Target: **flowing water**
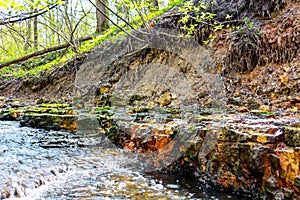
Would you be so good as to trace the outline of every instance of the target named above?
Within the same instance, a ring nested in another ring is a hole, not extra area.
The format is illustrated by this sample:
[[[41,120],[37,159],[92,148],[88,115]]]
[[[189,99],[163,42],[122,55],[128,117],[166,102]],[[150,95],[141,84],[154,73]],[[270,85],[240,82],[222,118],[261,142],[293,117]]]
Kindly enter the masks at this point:
[[[24,199],[239,199],[230,195],[200,190],[195,181],[189,177],[172,176],[155,172],[147,173],[143,170],[145,166],[143,162],[138,160],[134,154],[124,151],[118,149],[106,144],[105,139],[97,135],[83,134],[54,131],[48,131],[23,127],[19,127],[18,122],[0,122],[0,188],[1,194],[0,199],[20,197]]]

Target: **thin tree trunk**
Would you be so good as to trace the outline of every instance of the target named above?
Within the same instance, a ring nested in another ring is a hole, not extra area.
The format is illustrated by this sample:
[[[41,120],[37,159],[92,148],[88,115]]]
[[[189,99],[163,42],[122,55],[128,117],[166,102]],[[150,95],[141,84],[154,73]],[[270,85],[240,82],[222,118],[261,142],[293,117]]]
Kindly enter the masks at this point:
[[[55,32],[56,31],[53,31],[53,35],[55,35],[56,33],[57,39],[57,44],[60,44],[61,42],[61,38],[60,34]],[[58,25],[61,23],[60,20],[61,22],[60,18],[59,13],[56,9],[56,24]]]
[[[159,4],[158,6],[158,0],[151,0],[152,4],[152,5],[155,10],[158,9]]]
[[[24,51],[25,50],[27,53],[31,39],[32,29],[31,31],[32,27],[32,21],[30,18],[27,23],[27,35],[26,40],[28,41],[25,41]]]
[[[33,27],[34,25],[33,29],[35,30],[33,30],[34,36],[34,47],[37,51],[38,47],[38,22],[37,15],[34,19],[34,22]],[[37,9],[34,10],[37,11]]]
[[[96,10],[96,16],[97,22],[96,33],[99,33],[105,31],[108,27],[108,21],[106,17],[97,9]],[[101,2],[101,1],[106,4],[107,2],[104,0],[96,0],[96,7],[100,9],[105,15],[107,15],[107,11],[105,7]]]

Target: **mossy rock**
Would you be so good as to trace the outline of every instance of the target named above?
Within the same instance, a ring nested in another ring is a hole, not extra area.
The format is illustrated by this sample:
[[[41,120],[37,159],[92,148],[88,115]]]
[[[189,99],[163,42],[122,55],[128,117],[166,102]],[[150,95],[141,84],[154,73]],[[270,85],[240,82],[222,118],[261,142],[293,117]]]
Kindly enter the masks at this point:
[[[105,106],[103,107],[96,107],[94,111],[95,114],[99,114],[108,113],[111,109],[111,107],[109,106]]]
[[[129,108],[129,113],[145,113],[149,112],[150,108],[148,107],[140,106],[142,107],[133,107]]]
[[[54,103],[43,103],[39,105],[39,107],[54,108],[66,108],[71,106],[68,104],[62,104],[56,103],[58,104]]]
[[[37,107],[30,107],[26,109],[25,112],[28,113],[48,113],[51,109],[52,108],[42,107],[43,108]]]
[[[285,140],[286,144],[292,147],[300,147],[300,128],[294,127],[283,127],[284,132],[285,136]]]
[[[34,113],[36,114],[31,114],[27,113],[22,119],[20,122],[21,127],[22,126],[27,126],[37,128],[49,129],[54,130],[67,129],[65,130],[75,131],[77,127],[73,115],[59,115],[44,113],[40,114]]]
[[[70,107],[66,107],[59,105],[57,106],[59,107],[54,107],[53,105],[52,108],[50,104],[49,104],[50,106],[34,107],[30,107],[25,110],[26,113],[32,114],[36,113],[43,114],[41,113],[58,114],[62,115],[67,114],[71,114],[72,112],[72,108]]]

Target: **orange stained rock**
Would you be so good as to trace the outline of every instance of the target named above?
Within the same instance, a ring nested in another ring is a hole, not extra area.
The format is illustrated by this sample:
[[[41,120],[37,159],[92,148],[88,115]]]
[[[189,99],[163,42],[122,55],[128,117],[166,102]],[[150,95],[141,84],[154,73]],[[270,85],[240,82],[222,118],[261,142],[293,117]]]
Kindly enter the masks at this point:
[[[267,130],[266,133],[267,134],[274,134],[280,129],[276,128],[271,128]]]
[[[77,125],[74,121],[70,123],[64,123],[60,125],[61,130],[62,129],[66,129],[68,130],[75,131],[77,129]]]
[[[167,160],[165,159],[169,157],[170,153],[173,149],[175,142],[173,141],[171,141],[169,142],[162,148],[158,150],[158,153],[156,159],[156,166],[158,167],[160,166],[160,162],[163,161]]]
[[[299,107],[294,106],[294,107],[288,109],[288,111],[296,113],[296,111],[297,113],[299,109],[297,108]]]
[[[257,134],[257,140],[256,138],[257,142],[258,142],[263,144],[268,143],[268,135],[263,134],[259,134],[258,136]]]
[[[222,176],[218,177],[217,181],[226,188],[230,187],[228,186],[231,185],[235,187],[238,187],[240,185],[237,180],[235,175],[228,171],[226,171]]]
[[[130,141],[126,143],[123,148],[131,151],[134,151],[135,145],[136,144],[132,141]]]
[[[171,138],[169,137],[157,137],[157,139],[155,141],[155,148],[158,149],[163,149],[171,140]]]
[[[284,149],[276,149],[275,152],[278,157],[280,161],[280,178],[282,178],[288,181],[293,184],[295,179],[295,177],[300,175],[300,170],[299,172],[300,166],[300,150],[296,150],[292,148],[287,147]]]
[[[21,111],[16,111],[10,115],[14,118],[18,118],[22,116],[23,114],[23,112]]]
[[[283,82],[284,84],[288,83],[289,80],[288,75],[289,74],[285,73],[281,75],[279,75],[279,78],[282,84]]]
[[[157,101],[158,104],[159,102],[160,106],[161,106],[163,107],[169,105],[171,103],[172,99],[172,94],[168,92],[169,93],[166,93],[160,96],[160,97]]]
[[[238,108],[238,112],[249,112],[249,109],[247,107],[243,106],[242,106]]]

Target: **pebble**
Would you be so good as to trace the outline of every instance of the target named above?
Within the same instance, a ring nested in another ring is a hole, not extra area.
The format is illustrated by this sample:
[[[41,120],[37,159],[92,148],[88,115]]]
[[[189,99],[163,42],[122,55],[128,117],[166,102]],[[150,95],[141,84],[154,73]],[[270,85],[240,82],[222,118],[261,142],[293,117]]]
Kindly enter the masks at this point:
[[[178,189],[180,187],[178,185],[174,184],[167,184],[166,187],[172,189]]]

